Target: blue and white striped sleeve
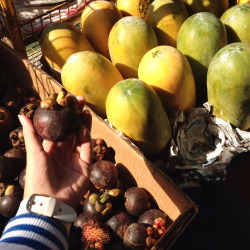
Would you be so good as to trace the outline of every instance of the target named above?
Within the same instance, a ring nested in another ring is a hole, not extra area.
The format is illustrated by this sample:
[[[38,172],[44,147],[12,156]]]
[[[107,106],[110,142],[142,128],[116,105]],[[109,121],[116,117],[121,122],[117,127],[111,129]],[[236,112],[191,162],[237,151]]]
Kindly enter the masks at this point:
[[[66,228],[60,223],[50,218],[40,215],[29,213],[25,214],[17,215],[11,219],[6,226],[3,232],[2,236],[0,240],[0,249],[5,249],[3,246],[6,245],[12,245],[14,248],[5,248],[8,249],[20,249],[14,246],[23,246],[28,247],[25,249],[32,249],[55,250],[64,250],[68,249],[68,234]]]

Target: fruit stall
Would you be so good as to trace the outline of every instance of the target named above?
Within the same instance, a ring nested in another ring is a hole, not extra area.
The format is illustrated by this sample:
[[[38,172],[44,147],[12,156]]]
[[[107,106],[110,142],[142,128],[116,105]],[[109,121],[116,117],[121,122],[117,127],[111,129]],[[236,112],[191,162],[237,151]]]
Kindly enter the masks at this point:
[[[0,232],[15,214],[21,201],[25,180],[26,151],[21,126],[17,118],[17,114],[24,114],[32,120],[40,138],[57,142],[65,140],[67,136],[62,127],[63,137],[58,137],[49,124],[42,124],[38,120],[43,108],[49,109],[47,103],[57,102],[53,108],[73,104],[75,96],[85,96],[87,107],[92,116],[92,127],[91,132],[93,152],[89,189],[77,209],[77,218],[70,230],[70,249],[100,249],[93,247],[95,243],[101,244],[103,249],[171,249],[175,250],[190,249],[249,249],[249,210],[250,202],[248,193],[250,172],[248,168],[250,143],[250,96],[249,92],[250,76],[250,2],[246,0],[216,0],[200,1],[178,0],[75,0],[37,1],[1,0],[0,17],[0,101]],[[79,117],[71,108],[62,124],[70,124],[72,134],[77,128]],[[92,200],[99,200],[105,196],[105,211],[88,211]],[[94,175],[108,176],[109,184],[99,183]],[[92,233],[97,224],[103,235],[96,240]],[[134,230],[140,231],[140,239],[134,237]],[[49,134],[41,134],[44,125]],[[59,95],[69,99],[59,100]],[[11,174],[5,168],[12,169]]]

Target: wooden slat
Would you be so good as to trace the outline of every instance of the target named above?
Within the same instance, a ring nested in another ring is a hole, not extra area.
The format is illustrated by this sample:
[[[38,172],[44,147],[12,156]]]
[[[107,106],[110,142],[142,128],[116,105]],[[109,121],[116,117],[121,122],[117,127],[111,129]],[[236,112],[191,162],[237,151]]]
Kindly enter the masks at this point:
[[[25,46],[22,35],[21,30],[17,16],[14,5],[13,0],[0,0],[2,10],[5,20],[6,20],[7,30],[13,45],[13,48],[19,53],[23,56],[27,58],[27,55]]]

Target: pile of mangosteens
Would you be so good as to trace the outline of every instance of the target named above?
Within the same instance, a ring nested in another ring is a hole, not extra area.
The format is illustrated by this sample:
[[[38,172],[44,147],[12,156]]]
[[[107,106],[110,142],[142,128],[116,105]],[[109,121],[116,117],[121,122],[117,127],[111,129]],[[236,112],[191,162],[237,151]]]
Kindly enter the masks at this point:
[[[81,117],[77,107],[78,101],[74,96],[69,94],[66,90],[62,89],[59,93],[54,93],[42,100],[32,91],[24,87],[17,87],[13,84],[1,94],[0,109],[0,196],[0,230],[1,234],[8,220],[16,214],[20,203],[23,197],[23,190],[25,182],[26,160],[26,153],[25,144],[22,127],[18,118],[18,114],[25,115],[31,119],[38,134],[41,140],[45,139],[57,142],[65,140],[72,134],[76,133],[80,126],[81,122]]]
[[[166,213],[160,210],[157,206],[156,202],[148,191],[141,187],[136,186],[128,187],[120,181],[118,168],[115,163],[112,149],[108,147],[103,139],[98,138],[93,141],[93,148],[95,148],[101,142],[103,146],[103,152],[106,152],[100,157],[96,157],[96,152],[93,150],[93,162],[90,173],[90,183],[89,188],[78,208],[78,216],[70,231],[70,249],[114,249],[144,249],[142,250],[150,249],[160,238],[166,231],[171,222]],[[98,149],[98,155],[100,150]]]
[[[35,110],[40,104],[40,98],[28,89],[23,87],[17,87],[13,84],[2,93],[0,104],[0,236],[6,224],[16,213],[23,196],[23,188],[25,175],[26,157],[26,153],[21,124],[19,122],[17,115],[22,114],[26,115],[32,119]]]

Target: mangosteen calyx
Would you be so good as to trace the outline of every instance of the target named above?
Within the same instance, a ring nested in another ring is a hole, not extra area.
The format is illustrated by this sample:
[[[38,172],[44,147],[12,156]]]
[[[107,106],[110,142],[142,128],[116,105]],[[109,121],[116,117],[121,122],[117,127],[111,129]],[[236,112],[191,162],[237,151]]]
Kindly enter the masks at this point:
[[[92,193],[89,197],[89,202],[93,205],[94,205],[96,212],[100,212],[102,215],[106,215],[107,214],[111,211],[112,207],[112,203],[109,202],[109,196],[102,194]]]
[[[24,115],[31,119],[33,119],[34,114],[36,109],[40,106],[40,103],[36,101],[32,101],[32,102],[27,103],[20,109],[19,113],[20,115]]]
[[[25,144],[23,135],[23,131],[22,127],[19,127],[10,132],[9,137],[11,141],[11,143],[14,148],[18,148],[24,150],[25,152]]]

